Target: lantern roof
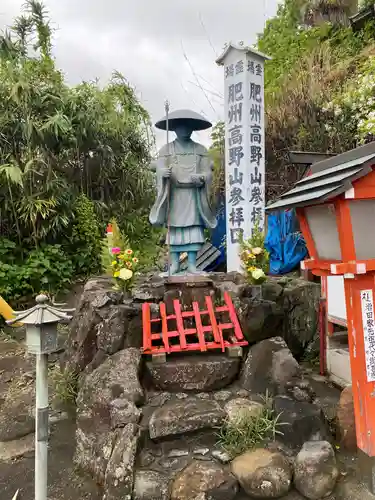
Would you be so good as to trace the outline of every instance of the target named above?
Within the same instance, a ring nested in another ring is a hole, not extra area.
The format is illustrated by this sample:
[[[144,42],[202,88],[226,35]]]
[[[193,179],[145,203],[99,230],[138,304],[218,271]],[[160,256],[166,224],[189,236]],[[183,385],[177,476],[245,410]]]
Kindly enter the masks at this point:
[[[375,164],[375,143],[369,144],[313,164],[311,168],[312,175],[304,178],[296,183],[295,187],[282,195],[280,199],[268,206],[265,210],[269,211],[315,205],[328,201],[334,198],[352,188],[352,183],[368,174],[372,171],[371,165]]]
[[[58,309],[48,304],[48,297],[42,294],[36,297],[36,305],[30,309],[19,312],[15,312],[15,319],[7,321],[7,324],[12,324],[20,321],[22,324],[39,326],[50,323],[57,323],[64,320],[67,321],[71,319],[71,316],[66,313],[73,312],[73,309]]]

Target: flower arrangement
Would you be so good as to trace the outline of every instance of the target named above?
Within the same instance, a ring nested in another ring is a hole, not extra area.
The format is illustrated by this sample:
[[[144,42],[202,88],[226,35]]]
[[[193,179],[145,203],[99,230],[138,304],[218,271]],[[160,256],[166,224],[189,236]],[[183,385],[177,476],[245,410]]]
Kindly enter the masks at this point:
[[[137,257],[135,257],[133,251],[129,248],[122,252],[120,247],[113,247],[112,250],[112,255],[113,259],[111,265],[112,271],[112,275],[116,282],[115,287],[122,290],[128,291],[132,288],[134,281],[135,273],[137,266],[139,262]]]
[[[264,245],[264,233],[259,228],[259,222],[257,222],[254,227],[252,235],[248,240],[242,240],[240,248],[240,256],[244,270],[249,282],[254,285],[259,285],[264,282],[267,278],[266,274],[269,269],[269,254]]]

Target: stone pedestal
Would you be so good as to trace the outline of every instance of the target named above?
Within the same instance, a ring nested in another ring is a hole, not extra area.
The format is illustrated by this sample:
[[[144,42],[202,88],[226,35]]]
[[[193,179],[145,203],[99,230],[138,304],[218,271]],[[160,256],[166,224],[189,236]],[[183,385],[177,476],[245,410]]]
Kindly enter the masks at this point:
[[[205,298],[207,296],[215,297],[215,289],[213,281],[208,276],[200,275],[187,275],[185,276],[173,276],[166,279],[164,284],[165,288],[164,299],[168,314],[172,314],[174,310],[173,307],[173,300],[179,300],[183,311],[192,309],[193,302],[197,302],[201,310],[206,307]]]

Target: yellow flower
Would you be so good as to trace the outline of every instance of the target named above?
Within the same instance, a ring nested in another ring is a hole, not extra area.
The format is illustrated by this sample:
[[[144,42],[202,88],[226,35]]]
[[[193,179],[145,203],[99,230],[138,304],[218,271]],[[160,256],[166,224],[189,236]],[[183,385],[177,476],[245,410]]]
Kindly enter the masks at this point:
[[[116,278],[120,276],[120,271],[116,271],[116,272],[112,275]]]
[[[261,255],[259,254],[263,253],[263,249],[260,247],[255,247],[257,248],[253,248],[253,251],[252,249],[254,255]]]
[[[129,269],[128,269],[123,268],[119,273],[120,280],[121,279],[126,281],[132,278],[133,274],[133,272]]]
[[[125,252],[126,255],[132,255],[133,253],[134,252],[130,249],[127,249]]]
[[[116,266],[117,265],[117,261],[112,261],[112,266]]]

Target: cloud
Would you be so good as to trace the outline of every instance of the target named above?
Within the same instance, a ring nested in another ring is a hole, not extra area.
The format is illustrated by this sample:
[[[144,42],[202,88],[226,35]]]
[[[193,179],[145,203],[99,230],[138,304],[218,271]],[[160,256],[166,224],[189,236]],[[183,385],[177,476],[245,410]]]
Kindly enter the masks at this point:
[[[54,43],[54,53],[58,65],[71,83],[98,78],[105,84],[114,69],[121,71],[136,89],[138,96],[149,112],[154,123],[164,112],[164,101],[169,98],[171,109],[190,108],[203,114],[214,123],[223,117],[223,107],[221,97],[223,86],[222,68],[217,67],[215,63],[216,56],[221,54],[225,42],[242,40],[246,43],[254,43],[258,32],[262,31],[266,19],[275,14],[278,0],[50,0],[44,0],[55,30]],[[24,0],[2,0],[0,8],[0,29],[10,24],[13,18],[20,13]],[[196,139],[209,144],[209,133],[200,133]],[[161,144],[165,138],[163,133],[156,131],[157,143]]]

